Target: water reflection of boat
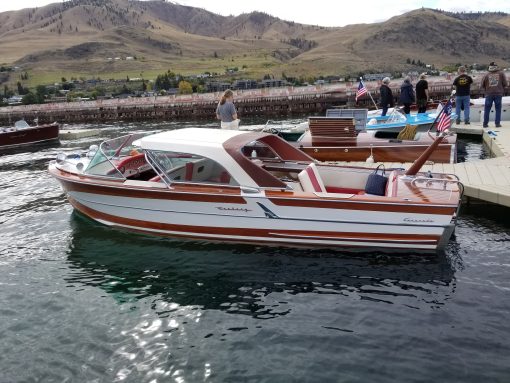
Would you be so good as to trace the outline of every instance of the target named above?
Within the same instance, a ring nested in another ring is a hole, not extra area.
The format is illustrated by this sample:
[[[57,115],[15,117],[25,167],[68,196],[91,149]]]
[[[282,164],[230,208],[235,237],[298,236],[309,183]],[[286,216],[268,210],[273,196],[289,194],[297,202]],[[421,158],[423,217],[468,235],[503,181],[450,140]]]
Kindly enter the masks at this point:
[[[353,167],[317,164],[307,155],[273,134],[211,129],[181,129],[148,136],[130,135],[106,141],[88,157],[69,158],[64,155],[51,163],[48,170],[61,184],[74,208],[96,220],[107,225],[159,235],[221,241],[277,244],[290,246],[367,248],[434,251],[441,251],[447,243],[454,228],[460,200],[461,190],[456,176],[445,174],[417,174],[394,169],[386,176],[375,176],[371,168]],[[371,188],[369,178],[378,180],[377,188]]]
[[[68,258],[72,271],[67,278],[68,283],[99,287],[121,302],[151,297],[178,307],[187,306],[198,307],[202,310],[212,309],[263,318],[285,315],[293,308],[278,298],[279,294],[330,294],[357,295],[361,298],[401,304],[404,298],[406,305],[417,307],[443,304],[451,294],[454,272],[446,256],[424,257],[419,255],[391,256],[374,253],[369,257],[350,255],[324,250],[314,250],[225,245],[176,240],[168,241],[120,232],[96,224],[74,213],[71,218],[72,230],[68,253]],[[430,294],[435,295],[434,302],[430,302]]]
[[[9,148],[32,144],[46,143],[59,140],[59,124],[55,123],[42,125],[30,126],[25,120],[20,120],[15,123],[14,127],[0,128],[0,148]]]

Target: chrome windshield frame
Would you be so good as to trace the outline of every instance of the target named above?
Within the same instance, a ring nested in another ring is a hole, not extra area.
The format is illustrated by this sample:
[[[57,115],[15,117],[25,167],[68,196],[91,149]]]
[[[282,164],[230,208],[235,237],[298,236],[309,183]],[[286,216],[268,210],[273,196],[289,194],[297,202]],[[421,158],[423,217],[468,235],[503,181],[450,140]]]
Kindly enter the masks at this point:
[[[108,140],[103,141],[99,146],[98,151],[101,156],[106,159],[98,163],[103,163],[107,161],[119,176],[115,176],[104,174],[103,175],[90,173],[89,170],[92,169],[90,166],[97,154],[92,158],[87,169],[84,170],[84,172],[92,175],[125,180],[128,179],[124,175],[112,161],[114,158],[119,156],[123,148],[125,148],[128,143],[131,144],[136,140],[145,136],[147,133],[133,133],[115,138]],[[105,146],[107,146],[116,141],[122,140],[120,146],[113,148],[114,152],[109,157],[105,151],[109,149]],[[92,165],[96,166],[97,164]]]

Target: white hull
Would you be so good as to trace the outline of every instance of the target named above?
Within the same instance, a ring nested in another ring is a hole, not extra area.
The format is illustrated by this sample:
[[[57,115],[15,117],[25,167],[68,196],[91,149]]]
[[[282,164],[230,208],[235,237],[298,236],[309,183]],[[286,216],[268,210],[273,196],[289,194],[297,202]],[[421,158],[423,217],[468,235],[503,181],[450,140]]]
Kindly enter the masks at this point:
[[[451,229],[450,217],[441,215],[365,211],[361,210],[336,210],[277,206],[263,196],[257,197],[245,196],[246,204],[228,204],[170,201],[108,196],[77,192],[69,192],[70,199],[77,202],[88,209],[107,216],[120,218],[131,223],[127,224],[120,220],[91,217],[106,225],[172,236],[183,236],[214,240],[290,244],[305,246],[318,246],[373,247],[391,249],[410,249],[409,239],[391,238],[391,234],[443,236]],[[216,229],[236,229],[241,232],[235,234],[208,233],[192,230],[157,228],[158,224],[173,225],[177,223],[181,227],[204,227]],[[414,239],[411,249],[424,250],[434,250],[438,247],[437,239]],[[262,236],[253,236],[253,228],[267,231]],[[268,218],[259,203],[269,210],[276,218]],[[416,224],[405,222],[411,218],[416,221],[425,220],[427,224]],[[345,233],[342,237],[326,233]],[[246,236],[242,233],[246,229]]]

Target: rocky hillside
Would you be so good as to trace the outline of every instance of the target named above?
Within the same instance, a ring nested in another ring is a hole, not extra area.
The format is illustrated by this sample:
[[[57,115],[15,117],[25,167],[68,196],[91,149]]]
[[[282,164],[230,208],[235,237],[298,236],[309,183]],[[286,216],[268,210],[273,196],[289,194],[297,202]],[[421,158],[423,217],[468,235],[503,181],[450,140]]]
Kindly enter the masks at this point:
[[[245,77],[269,72],[279,76],[284,70],[288,75],[317,74],[331,74],[364,70],[395,70],[406,69],[408,57],[438,66],[456,63],[484,63],[495,60],[504,65],[510,64],[510,17],[503,13],[457,14],[427,9],[419,9],[381,23],[354,25],[338,28],[329,28],[305,25],[283,20],[260,12],[224,17],[205,10],[164,1],[108,0],[71,0],[38,8],[0,13],[0,57],[4,64],[16,64],[35,72],[56,72],[94,74],[173,68],[184,72],[223,71],[230,66],[243,67]],[[116,57],[137,57],[131,63],[124,60],[112,63],[107,60]]]

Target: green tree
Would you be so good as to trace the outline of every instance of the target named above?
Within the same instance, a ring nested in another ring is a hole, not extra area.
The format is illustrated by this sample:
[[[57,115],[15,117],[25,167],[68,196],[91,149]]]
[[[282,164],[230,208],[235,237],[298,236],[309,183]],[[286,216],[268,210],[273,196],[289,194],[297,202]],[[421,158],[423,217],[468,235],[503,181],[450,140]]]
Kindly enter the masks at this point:
[[[14,93],[12,90],[11,91],[7,85],[4,85],[4,90],[3,94],[5,98],[13,97]]]
[[[180,81],[178,85],[180,95],[181,94],[191,94],[193,91],[192,84],[187,81]]]
[[[22,86],[21,82],[18,81],[17,84],[17,90],[19,95],[25,95],[27,93],[27,89]]]
[[[22,104],[27,105],[32,104],[36,104],[37,102],[37,97],[33,93],[29,92],[23,96],[22,100]]]
[[[47,92],[46,87],[43,85],[38,85],[36,88],[36,92],[35,96],[36,98],[36,102],[40,104],[44,103]]]

